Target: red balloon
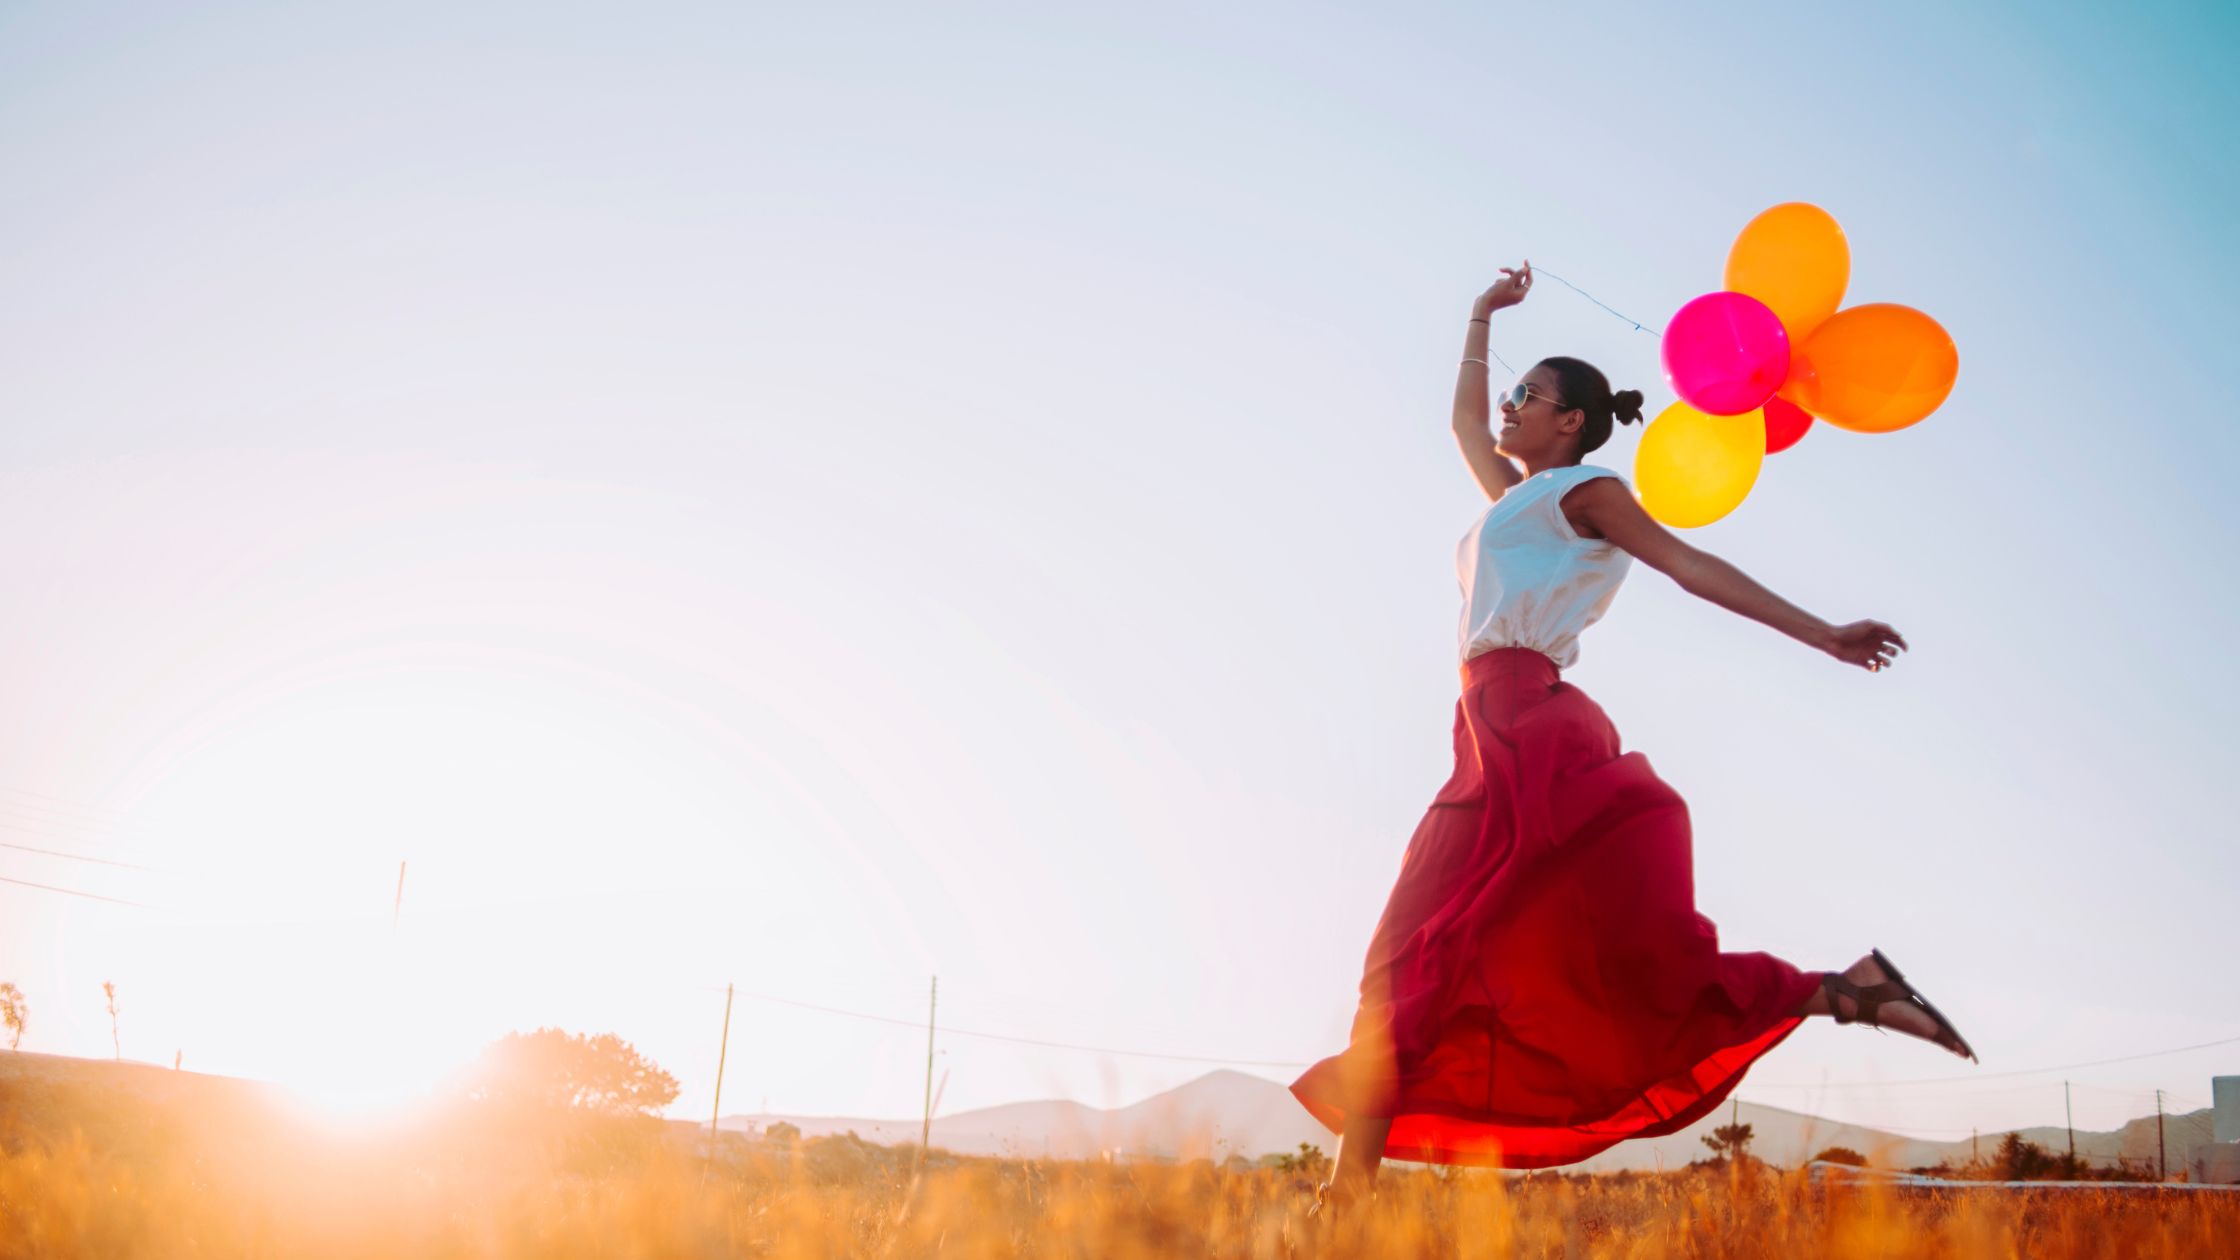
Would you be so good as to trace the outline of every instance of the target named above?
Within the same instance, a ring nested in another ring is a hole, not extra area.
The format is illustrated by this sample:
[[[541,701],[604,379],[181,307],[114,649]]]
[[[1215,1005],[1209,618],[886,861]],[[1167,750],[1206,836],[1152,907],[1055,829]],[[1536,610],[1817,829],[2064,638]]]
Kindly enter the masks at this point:
[[[1804,435],[1813,422],[1813,415],[1783,397],[1775,396],[1767,400],[1763,406],[1766,429],[1766,450],[1768,454],[1781,452],[1796,444]]]

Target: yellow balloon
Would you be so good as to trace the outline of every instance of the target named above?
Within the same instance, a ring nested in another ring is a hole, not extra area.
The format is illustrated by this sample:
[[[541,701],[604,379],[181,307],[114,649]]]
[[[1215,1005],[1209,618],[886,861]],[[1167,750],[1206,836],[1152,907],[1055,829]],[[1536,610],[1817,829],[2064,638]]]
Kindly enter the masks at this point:
[[[1762,409],[1732,416],[1710,416],[1677,401],[1662,411],[1646,428],[1636,450],[1635,483],[1642,505],[1654,519],[1674,528],[1694,528],[1714,522],[1739,507],[1755,484],[1765,456],[1765,421]]]
[[[1794,347],[1838,310],[1847,287],[1850,264],[1847,240],[1838,222],[1821,207],[1795,201],[1776,206],[1758,215],[1742,230],[1730,251],[1724,275],[1724,289],[1752,296],[1773,310],[1782,322]]]
[[[1858,432],[1881,433],[1904,428],[1926,417],[1945,401],[1957,378],[1958,352],[1948,332],[1927,314],[1903,305],[1880,303],[1847,308],[1825,322],[1793,352],[1790,374],[1780,392],[1825,422]]]

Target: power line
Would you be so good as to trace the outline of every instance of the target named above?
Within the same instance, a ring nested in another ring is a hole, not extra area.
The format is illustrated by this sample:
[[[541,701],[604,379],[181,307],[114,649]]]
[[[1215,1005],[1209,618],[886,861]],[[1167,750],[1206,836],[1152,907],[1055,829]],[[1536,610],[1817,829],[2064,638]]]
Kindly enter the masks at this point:
[[[0,828],[76,841],[106,834],[122,834],[116,830],[101,828],[91,824],[78,824],[56,819],[45,818],[12,810],[4,802],[0,802]]]
[[[77,805],[62,798],[53,796],[28,789],[10,786],[0,786],[0,792],[4,792],[56,801],[57,803]]]
[[[1042,1047],[1109,1054],[1120,1056],[1217,1065],[1248,1066],[1275,1068],[1303,1068],[1309,1065],[1308,1061],[1269,1061],[1127,1050],[1107,1047],[1033,1039],[948,1027],[949,1034]]]
[[[2154,1088],[2122,1087],[2099,1086],[2081,1082],[2076,1082],[2073,1087],[2080,1090],[2129,1098],[2149,1098],[2160,1092],[2166,1094],[2167,1090],[2158,1090]]]
[[[1222,1065],[1279,1068],[1304,1068],[1308,1061],[1274,1061],[1142,1051],[1048,1040],[944,1026],[941,1030],[947,1034],[1008,1043],[1130,1057]],[[740,990],[739,995],[762,1001],[846,1017],[913,1028],[920,1027],[920,1021],[851,1010]]]
[[[34,882],[0,875],[0,882],[77,897],[145,909],[155,908],[146,903],[73,889]]]
[[[1801,1083],[1749,1081],[1743,1088],[1819,1091],[1973,1084],[1984,1080],[2007,1079],[2130,1062],[2240,1044],[2240,1036],[2187,1046],[2076,1063],[2001,1072],[1900,1080]],[[1308,1067],[1308,1061],[1277,1061],[1146,1051],[1035,1038],[960,1028],[949,1028],[953,1035],[1018,1045],[1164,1061],[1290,1069]],[[872,1022],[915,1028],[917,1021],[750,992],[742,994],[756,1000]],[[153,908],[146,903],[0,875],[0,882],[87,899],[140,908]],[[2,848],[132,870],[155,871],[155,867],[2,841]],[[1614,315],[1645,331],[1651,331],[1551,272],[1546,273]],[[2149,1092],[2087,1086],[2101,1092],[2145,1094]],[[27,828],[0,821],[0,828],[38,834]],[[22,796],[42,796],[24,789],[0,788]],[[69,822],[61,823],[94,829],[100,824]],[[0,809],[24,809],[0,800]],[[1980,1092],[2026,1092],[2033,1088]],[[62,820],[36,820],[51,826]]]
[[[2007,1097],[2045,1093],[2061,1083],[2057,1080],[2016,1085],[2012,1084],[1966,1090],[1966,1096],[1972,1098]],[[2077,1083],[2076,1088],[2118,1097],[2150,1099],[2155,1091],[2151,1088],[2129,1089],[2095,1086]],[[1757,1087],[1791,1089],[1808,1089],[1804,1086],[1754,1082],[1746,1078],[1737,1089],[1746,1092]],[[1816,1090],[1819,1086],[1808,1087]]]
[[[74,844],[88,840],[106,840],[120,837],[139,840],[162,839],[161,835],[140,828],[76,822],[71,820],[50,818],[21,812],[5,801],[0,801],[0,831],[8,831],[49,841]]]
[[[91,806],[64,798],[21,788],[0,786],[0,792],[31,798],[36,802],[45,802],[45,804],[35,804],[30,807],[46,809],[52,812],[72,812],[99,818],[104,815],[113,815],[113,811],[101,807]]]
[[[1972,1083],[1979,1080],[2002,1079],[2154,1058],[2240,1043],[2240,1036],[2217,1041],[2102,1060],[1989,1074],[1877,1082],[1838,1082],[1810,1084],[1744,1081],[1742,1088],[1825,1089]],[[1305,1068],[1311,1061],[1273,1061],[1145,1051],[1034,1038],[944,1026],[943,1031],[956,1035],[1016,1044],[1131,1057],[1223,1065],[1280,1068]],[[918,1028],[921,1021],[841,1008],[741,990],[740,995],[767,1002],[903,1027]],[[2026,1093],[2048,1088],[2057,1081],[1972,1093]],[[2082,1087],[2108,1093],[2151,1094],[2153,1090],[2121,1090],[2110,1087]],[[703,986],[713,993],[722,989]]]
[[[1968,1090],[1967,1095],[1973,1099],[1993,1099],[2004,1094],[2042,1094],[2062,1081],[2039,1081],[2033,1085],[1999,1085],[1988,1090]],[[1765,1090],[1819,1090],[1819,1085],[1782,1085],[1773,1081],[1762,1084],[1745,1077],[1738,1087],[1742,1090],[1750,1090],[1754,1087],[1761,1087]]]
[[[50,838],[65,838],[73,841],[91,836],[163,839],[165,834],[141,824],[96,816],[75,816],[53,807],[0,798],[0,827]],[[1,788],[0,791],[22,791]]]
[[[265,857],[219,865],[197,867],[191,871],[177,867],[152,865],[102,857],[68,850],[46,848],[9,841],[0,841],[0,848],[12,849],[40,855],[80,861],[164,876],[200,875],[211,878],[234,877],[252,868],[263,870],[280,870],[287,864],[284,860]],[[57,834],[40,828],[47,825],[29,826],[0,816],[0,831],[50,841],[68,842],[79,837]],[[139,831],[132,833],[145,838],[165,838],[156,833]],[[0,809],[5,809],[5,803],[0,801]]]
[[[1818,1082],[1813,1083],[1745,1081],[1742,1088],[1816,1091],[1972,1084],[1983,1080],[2005,1079],[2136,1061],[2240,1044],[2240,1036],[2186,1046],[2097,1060],[1996,1073],[1883,1081]],[[953,1035],[997,1042],[1124,1057],[1217,1065],[1293,1069],[1309,1066],[1305,1060],[1267,1060],[1148,1051],[1026,1037],[964,1028],[948,1028]],[[918,1021],[791,999],[763,993],[739,991],[741,996],[765,1002],[844,1017],[904,1027],[918,1028]],[[2,876],[0,882],[76,897],[153,910],[148,903]],[[1992,1091],[1970,1091],[1981,1094],[2029,1092],[2052,1085],[2051,1081],[2042,1085]],[[2106,1093],[2144,1096],[2153,1091],[2090,1087]],[[103,863],[145,870],[125,863]],[[68,858],[83,855],[53,854]],[[18,844],[4,847],[29,849]]]
[[[2199,1044],[2098,1060],[1995,1073],[1885,1081],[1860,1081],[1811,1084],[1764,1082],[1757,1083],[1760,1088],[1814,1089],[1868,1089],[1949,1084],[1965,1084],[1983,1080],[2010,1078],[2130,1062],[2240,1044],[2239,1036]]]
[[[134,863],[59,850],[54,850],[0,840],[0,847],[29,853],[119,868],[154,873],[156,868]],[[25,829],[11,827],[5,823],[0,823],[0,829],[20,831]]]
[[[2216,1041],[2095,1061],[1979,1075],[1868,1082],[1791,1083],[1744,1080],[1739,1087],[1742,1092],[1766,1088],[1809,1090],[1940,1084],[1970,1084],[1980,1080],[2002,1079],[2167,1056],[2240,1043],[2240,1036]],[[1310,1061],[1269,1061],[1138,1051],[945,1027],[946,1032],[983,1039],[1061,1049],[1187,1062],[1280,1068],[1304,1068]],[[903,1027],[920,1028],[920,1021],[816,1004],[741,990],[740,995],[768,1002]],[[1978,1095],[2032,1093],[2051,1088],[2058,1081],[1969,1092]],[[2152,1089],[2135,1090],[2079,1085],[2113,1094],[2152,1095]],[[698,985],[696,991],[723,992],[725,987]]]
[[[145,829],[139,825],[107,820],[75,817],[44,807],[0,799],[0,812],[23,821],[44,826],[68,828],[84,831],[99,831],[129,833],[144,833]]]

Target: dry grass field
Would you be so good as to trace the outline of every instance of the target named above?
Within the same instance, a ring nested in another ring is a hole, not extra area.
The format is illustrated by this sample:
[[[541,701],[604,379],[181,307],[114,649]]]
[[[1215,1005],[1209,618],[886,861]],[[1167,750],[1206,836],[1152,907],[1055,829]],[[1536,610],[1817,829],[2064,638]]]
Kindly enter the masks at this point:
[[[1783,1257],[1814,1256],[2190,1257],[2232,1254],[2240,1242],[2240,1196],[2181,1192],[1973,1190],[1945,1195],[1821,1185],[1800,1174],[1691,1173],[1599,1179],[1389,1170],[1378,1199],[1356,1218],[1318,1228],[1303,1218],[1307,1183],[1277,1170],[936,1158],[919,1173],[910,1153],[833,1137],[790,1146],[729,1141],[719,1161],[705,1159],[698,1140],[652,1120],[537,1119],[465,1108],[376,1131],[314,1121],[256,1089],[128,1067],[102,1082],[12,1079],[0,1093],[0,1256],[51,1260],[204,1257],[803,1257],[886,1256],[1127,1258],[1132,1257],[1436,1256]]]

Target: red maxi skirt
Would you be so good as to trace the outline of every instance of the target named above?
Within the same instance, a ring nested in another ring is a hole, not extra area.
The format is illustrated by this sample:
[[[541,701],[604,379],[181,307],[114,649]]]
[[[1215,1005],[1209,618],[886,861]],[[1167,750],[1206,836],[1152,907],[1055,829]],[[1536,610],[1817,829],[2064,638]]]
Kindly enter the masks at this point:
[[[1538,651],[1510,648],[1483,653],[1466,661],[1454,729],[1455,769],[1415,831],[1368,951],[1348,1049],[1307,1069],[1290,1090],[1334,1134],[1349,1115],[1392,1117],[1385,1156],[1434,1163],[1534,1169],[1580,1161],[1624,1139],[1672,1134],[1715,1110],[1753,1063],[1803,1022],[1793,1012],[1815,992],[1820,976],[1763,953],[1720,953],[1714,925],[1694,909],[1690,826],[1685,804],[1638,753],[1623,753],[1608,716]]]

